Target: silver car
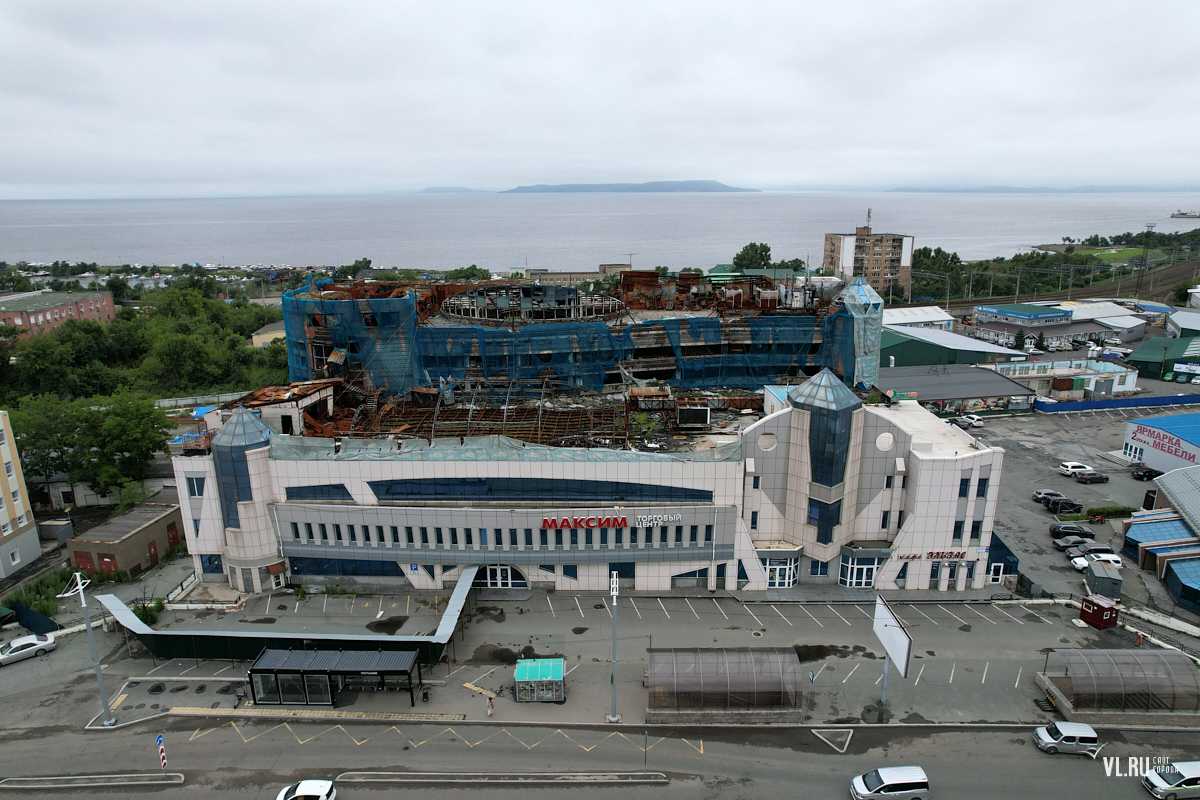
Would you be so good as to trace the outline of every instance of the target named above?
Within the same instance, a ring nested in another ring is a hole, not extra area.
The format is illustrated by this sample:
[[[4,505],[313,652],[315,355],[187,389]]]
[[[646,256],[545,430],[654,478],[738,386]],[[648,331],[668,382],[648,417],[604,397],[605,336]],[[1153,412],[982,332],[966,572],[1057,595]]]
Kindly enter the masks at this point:
[[[16,638],[0,646],[0,665],[7,665],[30,657],[43,655],[55,649],[57,644],[54,634],[48,633],[46,634],[37,634]]]
[[[1060,753],[1081,754],[1092,756],[1099,750],[1097,733],[1090,725],[1066,722],[1056,722],[1044,727],[1035,728],[1034,741],[1038,748],[1050,754]]]
[[[880,768],[853,778],[851,784],[851,797],[855,800],[863,800],[879,798],[889,800],[899,798],[906,800],[916,798],[929,799],[929,782],[923,769],[918,766]]]
[[[1176,800],[1176,798],[1200,798],[1200,762],[1173,762],[1167,767],[1151,771],[1145,774],[1142,784],[1154,797],[1166,800]]]

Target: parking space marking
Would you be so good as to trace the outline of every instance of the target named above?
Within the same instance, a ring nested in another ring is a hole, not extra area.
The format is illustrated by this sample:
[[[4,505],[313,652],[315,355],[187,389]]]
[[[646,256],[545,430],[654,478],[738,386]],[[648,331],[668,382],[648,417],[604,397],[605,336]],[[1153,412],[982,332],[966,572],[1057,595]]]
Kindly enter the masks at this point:
[[[852,624],[847,620],[831,605],[827,604],[827,607],[836,615],[841,619],[848,625]]]
[[[729,618],[727,614],[723,610],[716,598],[712,598],[714,603],[722,614],[727,621]]]
[[[639,619],[642,619],[642,614],[641,616],[640,611],[637,607],[632,597],[630,597],[630,602],[638,616]]]
[[[1031,610],[1026,607],[1027,612],[1038,618],[1042,622],[1046,624],[1050,624],[1049,620],[1046,619],[1040,615],[1037,614]]]
[[[964,620],[951,612],[942,605],[938,604],[938,607],[954,618],[960,622],[965,625],[969,624]]]
[[[475,679],[473,683],[477,684],[489,675],[501,668],[497,666]]]
[[[353,613],[356,601],[356,595],[352,595],[350,600],[350,604],[348,613],[352,615]]]
[[[546,598],[548,603],[548,604],[552,613],[552,617],[556,618],[556,614],[549,596],[548,594]]]
[[[990,662],[985,662],[985,669],[981,681],[981,685],[986,683],[986,679]]]
[[[952,670],[950,676],[949,683],[951,684],[953,683],[954,675],[956,667],[956,663],[955,661],[952,665]]]
[[[574,599],[578,609],[581,616],[581,617],[585,617],[584,613],[579,603],[578,597],[575,597]]]
[[[201,665],[197,664],[193,666],[188,668],[181,671],[180,675],[183,675],[197,668]]]
[[[691,605],[689,600],[686,598],[684,598],[686,603],[698,621],[700,619],[698,614],[695,610]]]
[[[923,663],[916,679],[914,683],[914,686],[918,685],[926,665]]]
[[[748,606],[742,606],[755,620],[757,624],[761,627],[765,627],[761,621],[753,612]]]
[[[824,627],[822,623],[818,620],[803,606],[805,605],[800,605],[800,608],[815,622],[821,627]]]
[[[999,623],[987,617],[980,612],[979,612],[972,606],[968,605],[964,606],[990,622],[995,625]]]
[[[270,611],[271,595],[267,595],[265,599],[264,611],[263,612],[264,616],[268,615]]]
[[[668,621],[669,620],[671,619],[669,614],[666,610],[665,607],[662,602],[661,598],[659,598],[658,601],[660,605],[660,608],[662,608],[663,612],[667,617]]]
[[[323,594],[323,602],[322,613],[324,614],[326,611],[328,598],[329,594]]]
[[[869,619],[873,619],[872,615],[869,614],[860,606],[856,604],[853,606],[862,613]]]
[[[383,613],[382,604],[383,597],[380,593],[377,614],[377,619],[381,618]]]
[[[916,611],[934,624],[936,625],[940,624],[937,621],[927,615],[914,605],[909,604],[909,607]]]
[[[1023,670],[1023,666],[1019,668],[1017,679],[1014,684],[1014,688],[1019,688],[1019,684],[1021,676]]]
[[[569,674],[581,664],[577,663],[578,664],[574,665],[564,673],[564,677]]]
[[[845,684],[859,667],[861,666],[861,662],[856,664],[843,680],[843,684]]]
[[[233,665],[228,666],[224,667],[216,672],[215,675],[218,675],[225,671],[233,668]]]
[[[782,618],[791,626],[794,627],[793,623],[792,623],[773,605],[769,606]]]
[[[300,600],[301,599],[297,598],[294,609],[294,613],[298,613],[299,603],[300,605]]]
[[[877,679],[874,685],[878,685],[881,681],[883,677],[883,673],[881,673],[879,677]]]
[[[1022,621],[1004,611],[1001,607],[993,605],[992,607],[996,610],[1013,620],[1019,624],[1026,624]]]
[[[608,613],[611,620],[613,617],[612,611],[610,608],[607,602],[603,602],[605,603],[603,604],[605,609]]]

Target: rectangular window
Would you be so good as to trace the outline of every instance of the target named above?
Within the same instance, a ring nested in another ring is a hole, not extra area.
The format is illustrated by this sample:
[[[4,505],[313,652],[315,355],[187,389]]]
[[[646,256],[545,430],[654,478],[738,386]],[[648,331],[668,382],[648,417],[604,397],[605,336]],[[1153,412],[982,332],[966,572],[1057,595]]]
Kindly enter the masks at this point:
[[[334,537],[336,541],[342,541],[342,532],[340,524],[334,524],[333,527],[334,533]]]
[[[562,567],[562,573],[563,577],[570,578],[574,580],[578,580],[578,569],[577,565],[564,565]]]
[[[630,527],[630,545],[638,545],[638,531],[637,527]]]
[[[473,534],[471,528],[464,528],[464,536],[465,542],[467,547],[473,548]]]
[[[889,489],[893,487],[894,476],[885,476],[885,488]]]
[[[321,541],[326,542],[328,541],[328,535],[327,531],[326,524],[320,523],[318,525],[320,531],[320,535]]]
[[[972,541],[977,542],[981,539],[982,520],[976,520],[972,522],[970,533],[970,537]]]
[[[555,547],[558,549],[562,549],[563,545],[563,532],[560,530],[555,530]]]
[[[494,539],[496,547],[503,547],[504,540],[503,537],[503,529],[498,528],[494,529],[495,539]]]
[[[964,521],[955,521],[953,528],[952,540],[956,542],[961,542],[963,535],[964,525]]]
[[[14,550],[9,554],[10,560],[10,565],[17,565],[20,561],[20,554],[18,550]]]
[[[314,541],[314,532],[313,527],[311,523],[305,523],[306,532],[308,541]],[[196,524],[197,534],[199,533],[199,520],[196,520]]]
[[[615,545],[619,547],[623,546],[623,540],[624,528],[617,528],[615,531]]]
[[[525,547],[529,548],[533,548],[533,538],[532,529],[524,529],[524,541]]]
[[[204,492],[205,477],[186,477],[188,493],[189,497],[202,497]],[[11,462],[6,465],[6,469],[11,466]],[[10,478],[13,475],[9,473]]]
[[[540,529],[539,534],[539,544],[541,548],[548,548],[548,533],[547,529]]]
[[[711,543],[713,540],[713,525],[705,525],[705,532],[704,543]]]
[[[668,526],[660,526],[660,545],[666,545],[668,541]]]
[[[810,561],[810,575],[815,576],[828,576],[828,561],[823,562],[815,560]]]
[[[555,565],[544,565],[539,565],[539,570],[547,572],[551,574],[555,574],[556,570]]]
[[[751,517],[750,528],[753,530],[757,530],[758,526],[758,511],[751,511]]]
[[[578,546],[578,533],[577,529],[570,529],[570,545],[573,549]]]
[[[399,531],[397,526],[390,526],[391,534],[391,538],[392,542],[397,544],[400,543]]]
[[[607,547],[608,543],[608,528],[601,528],[600,533],[599,542],[601,547]]]
[[[435,527],[434,533],[435,537],[435,543],[438,547],[443,545],[443,532],[441,527]]]
[[[683,526],[676,526],[675,533],[675,544],[682,544],[683,540]]]
[[[883,511],[881,519],[881,529],[887,529],[889,524],[890,512],[888,511]]]
[[[965,478],[961,478],[958,495],[961,498],[968,497],[970,482],[970,477]]]
[[[897,518],[897,526],[898,528],[902,527],[904,518],[904,510],[902,509],[898,511]]]
[[[517,529],[509,529],[509,545],[512,549],[518,547],[518,533]]]
[[[901,485],[902,489],[907,487],[907,483],[908,477],[906,473],[902,478]]]
[[[376,526],[376,543],[384,543],[384,533],[383,526]]]
[[[480,546],[485,548],[488,547],[488,543],[487,528],[479,528],[480,538]]]
[[[760,489],[760,476],[754,476],[752,482],[752,489]]]
[[[828,504],[810,498],[808,512],[809,523],[817,526],[817,543],[827,544],[833,540],[833,529],[840,524],[841,500]]]
[[[988,478],[980,478],[977,487],[976,497],[981,498],[985,498],[987,494],[988,484]]]
[[[293,535],[293,540],[301,540],[301,535],[298,523],[292,521],[290,524]]]
[[[957,577],[958,566],[958,562],[948,562],[948,578],[949,582],[955,582]]]
[[[933,561],[930,566],[930,588],[936,588],[939,579],[941,562]]]
[[[350,542],[357,542],[357,536],[355,526],[351,524],[348,524],[347,527]]]
[[[450,542],[451,546],[456,547],[458,546],[458,535],[457,528],[449,528],[449,532]]]
[[[698,540],[698,525],[691,525],[689,532],[689,544],[696,544]]]
[[[11,524],[6,521],[0,524],[0,534],[5,535],[9,535],[12,531]]]
[[[422,546],[429,546],[429,541],[428,532],[426,527],[420,527],[420,537]]]
[[[968,562],[966,566],[966,578],[969,584],[973,580],[976,566],[976,562]]]
[[[414,540],[413,529],[411,526],[406,526],[405,529],[406,539],[406,543],[410,546],[414,544]]]

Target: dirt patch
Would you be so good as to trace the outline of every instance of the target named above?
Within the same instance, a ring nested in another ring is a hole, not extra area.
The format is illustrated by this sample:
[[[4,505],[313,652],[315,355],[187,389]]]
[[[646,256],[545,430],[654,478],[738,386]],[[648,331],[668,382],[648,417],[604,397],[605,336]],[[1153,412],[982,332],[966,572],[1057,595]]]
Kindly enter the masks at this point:
[[[369,622],[366,626],[367,629],[375,633],[381,633],[387,635],[394,635],[408,620],[409,616],[390,616],[385,618]]]
[[[914,712],[899,720],[899,722],[909,724],[930,724],[930,721],[917,713]]]
[[[270,617],[260,617],[262,618],[248,619],[241,619],[237,622],[253,624],[273,624],[276,622],[276,618]]]
[[[793,647],[801,663],[838,658],[843,659],[854,656],[872,659],[878,658],[875,654],[866,650],[865,646],[857,645],[852,647],[847,645],[794,645]]]
[[[538,654],[532,645],[528,645],[517,651],[507,648],[491,645],[482,645],[476,649],[472,655],[465,663],[472,665],[515,665],[518,659],[532,659],[565,658],[562,654]]]
[[[580,635],[588,631],[590,629],[587,627],[572,627],[572,633],[576,635]]]
[[[972,628],[971,624],[966,624],[959,626],[958,630],[965,632],[971,632]]]
[[[932,657],[936,657],[936,652],[932,650],[928,650],[927,649],[926,654]]]
[[[474,610],[474,616],[478,617],[479,621],[488,620],[498,623],[503,623],[505,620],[505,612],[501,607],[479,606]]]

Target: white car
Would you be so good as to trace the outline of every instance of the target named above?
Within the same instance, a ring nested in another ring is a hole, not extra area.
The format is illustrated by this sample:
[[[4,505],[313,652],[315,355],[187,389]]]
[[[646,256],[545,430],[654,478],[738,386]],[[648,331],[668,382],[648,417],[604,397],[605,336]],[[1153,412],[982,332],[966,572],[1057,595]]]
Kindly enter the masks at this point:
[[[1058,470],[1062,475],[1073,476],[1079,472],[1092,471],[1091,467],[1080,462],[1065,461],[1058,465]]]
[[[1025,349],[1025,353],[1033,355],[1040,355],[1045,352],[1035,347],[1029,347]]]
[[[277,800],[335,800],[336,792],[331,781],[321,780],[306,780],[294,785],[288,786],[281,790],[277,796]]]
[[[55,649],[57,644],[54,634],[48,633],[18,637],[0,646],[0,665],[7,665],[30,657],[43,655]]]
[[[1083,556],[1071,559],[1071,565],[1077,570],[1082,572],[1087,569],[1088,565],[1095,562],[1106,563],[1119,569],[1122,565],[1120,557],[1114,554],[1100,553],[1088,553]]]
[[[963,414],[960,418],[968,422],[971,427],[983,427],[984,421],[982,417],[974,414]]]

